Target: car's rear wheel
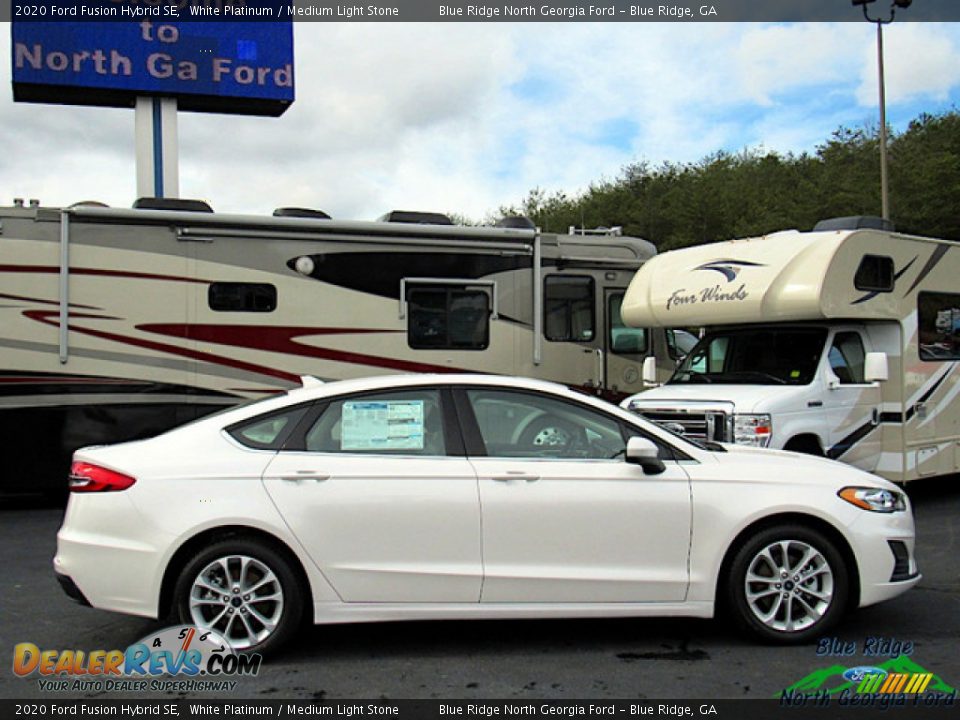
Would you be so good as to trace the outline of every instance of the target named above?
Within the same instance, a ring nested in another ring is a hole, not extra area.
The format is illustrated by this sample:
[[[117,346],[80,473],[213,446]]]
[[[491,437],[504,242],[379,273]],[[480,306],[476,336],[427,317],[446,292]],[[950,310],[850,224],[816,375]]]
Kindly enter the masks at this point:
[[[212,630],[229,642],[237,651],[268,653],[285,643],[300,623],[303,611],[302,595],[296,575],[287,559],[268,545],[252,539],[237,538],[218,542],[206,548],[186,564],[180,574],[174,591],[177,610],[181,622],[192,624],[204,630]]]
[[[848,570],[842,556],[834,544],[822,533],[801,525],[790,525],[765,529],[744,543],[734,556],[727,584],[727,603],[742,627],[751,633],[769,641],[788,643],[804,642],[822,634],[839,620],[846,606],[849,590]]]

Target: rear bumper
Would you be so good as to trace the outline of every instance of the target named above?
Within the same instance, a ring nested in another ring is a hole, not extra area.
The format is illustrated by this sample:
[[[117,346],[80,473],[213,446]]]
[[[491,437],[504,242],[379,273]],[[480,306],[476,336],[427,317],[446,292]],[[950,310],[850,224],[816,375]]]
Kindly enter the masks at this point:
[[[87,599],[71,578],[67,575],[55,571],[55,575],[58,582],[66,595],[76,602],[84,606],[91,607],[91,603]]]

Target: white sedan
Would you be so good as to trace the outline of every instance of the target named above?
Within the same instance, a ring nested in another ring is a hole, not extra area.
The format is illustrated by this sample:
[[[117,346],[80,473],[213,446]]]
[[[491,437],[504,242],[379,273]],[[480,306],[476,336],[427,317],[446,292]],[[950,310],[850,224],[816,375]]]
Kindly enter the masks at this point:
[[[174,613],[180,621],[218,632],[237,649],[266,653],[290,639],[302,620],[325,623],[411,619],[666,616],[710,617],[723,608],[746,630],[767,641],[802,642],[824,633],[848,609],[893,598],[917,583],[913,519],[907,498],[891,483],[834,461],[782,452],[692,443],[613,405],[546,382],[481,375],[407,376],[322,383],[305,378],[305,387],[210,416],[149,440],[79,450],[73,460],[70,503],[58,539],[55,569],[67,594],[96,608],[155,618]]]

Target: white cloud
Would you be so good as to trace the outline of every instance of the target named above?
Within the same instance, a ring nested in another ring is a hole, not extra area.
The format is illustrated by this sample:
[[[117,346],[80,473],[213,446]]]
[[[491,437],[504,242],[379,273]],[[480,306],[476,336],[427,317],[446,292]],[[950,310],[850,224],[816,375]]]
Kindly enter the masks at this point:
[[[297,100],[281,119],[180,114],[181,195],[208,198],[217,210],[264,213],[281,204],[319,207],[341,218],[372,218],[392,208],[450,211],[481,219],[501,204],[516,202],[535,186],[575,193],[594,181],[615,177],[623,165],[637,160],[690,162],[714,151],[761,144],[769,150],[810,150],[840,124],[860,124],[875,104],[873,29],[865,23],[791,25],[651,23],[463,24],[365,24],[297,23]],[[0,158],[0,187],[56,205],[91,197],[128,206],[134,197],[133,115],[130,111],[15,104],[0,95],[0,124],[7,142]],[[901,24],[887,31],[890,101],[934,112],[956,97],[960,30],[956,25]],[[9,33],[0,32],[0,72],[9,71]]]
[[[762,106],[774,106],[776,97],[797,89],[830,83],[841,84],[850,82],[857,76],[856,65],[859,55],[856,50],[863,35],[862,28],[857,24],[843,23],[834,25],[811,24],[786,26],[782,25],[748,27],[736,49],[736,68],[738,84],[749,99]]]
[[[905,103],[922,97],[942,102],[949,100],[951,90],[960,88],[960,40],[955,25],[950,26],[921,23],[895,23],[884,28],[884,59],[886,98],[889,106]],[[872,41],[863,51],[861,82],[856,94],[857,100],[862,106],[878,107],[878,92],[876,43]]]

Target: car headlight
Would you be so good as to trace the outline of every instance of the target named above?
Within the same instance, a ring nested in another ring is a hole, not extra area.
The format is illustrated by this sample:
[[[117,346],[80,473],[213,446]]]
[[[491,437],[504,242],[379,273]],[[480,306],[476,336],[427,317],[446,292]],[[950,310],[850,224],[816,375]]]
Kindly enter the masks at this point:
[[[733,442],[737,444],[750,445],[757,447],[768,447],[772,436],[772,425],[771,414],[735,414],[733,425]]]
[[[904,494],[884,489],[860,487],[845,487],[837,494],[844,500],[862,509],[874,512],[891,513],[906,510],[906,502]]]

